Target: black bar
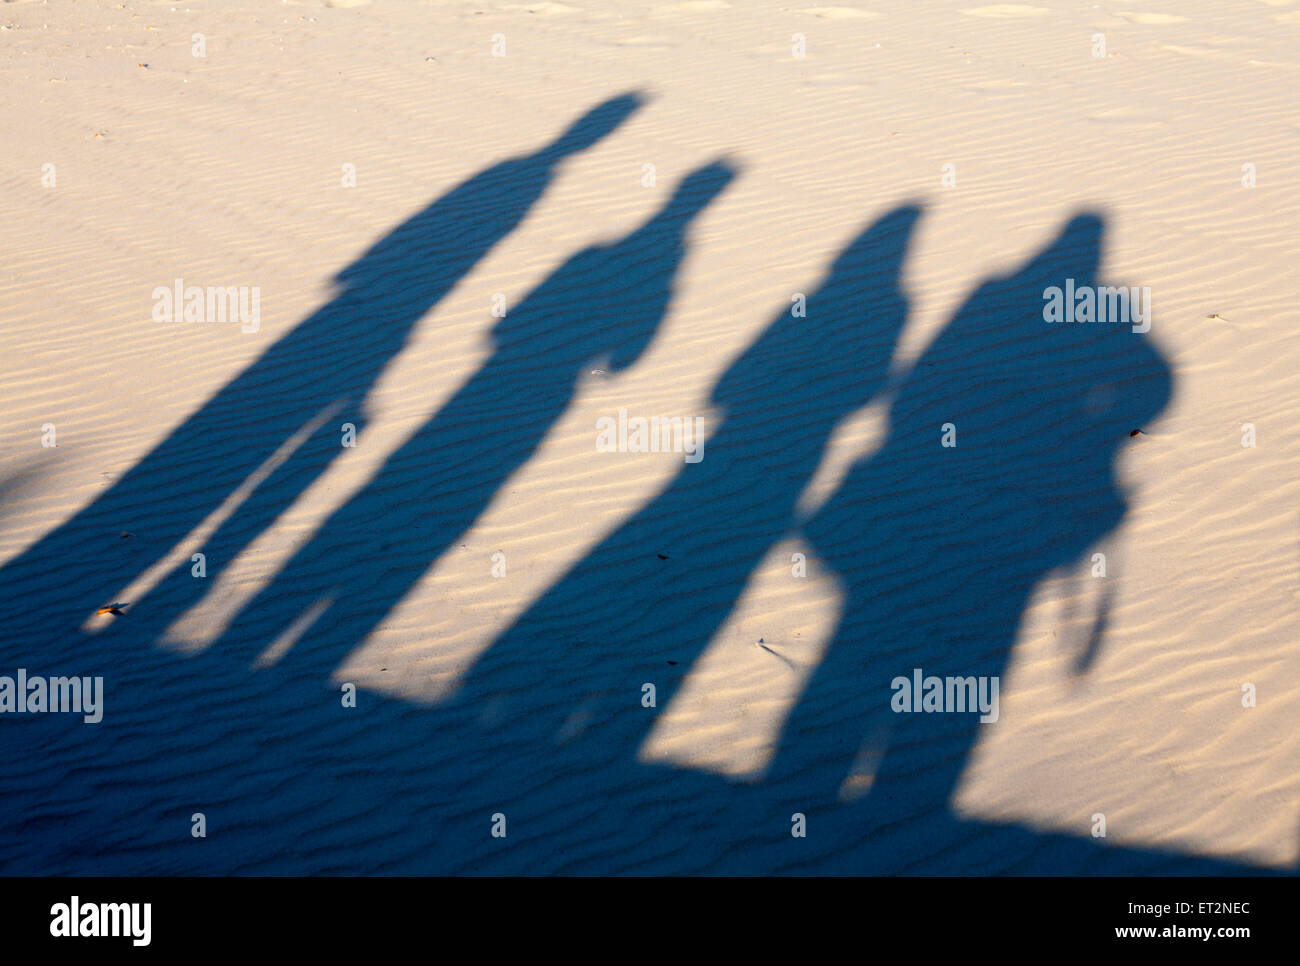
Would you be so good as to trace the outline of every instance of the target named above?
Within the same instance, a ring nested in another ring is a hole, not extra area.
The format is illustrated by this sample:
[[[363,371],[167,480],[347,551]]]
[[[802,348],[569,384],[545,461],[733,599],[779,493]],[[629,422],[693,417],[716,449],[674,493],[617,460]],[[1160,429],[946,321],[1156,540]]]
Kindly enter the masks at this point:
[[[364,878],[4,879],[0,929],[7,951],[31,950],[95,955],[116,948],[134,953],[250,952],[287,945],[297,954],[416,949],[452,957],[461,943],[530,943],[563,933],[566,949],[614,952],[608,938],[621,934],[632,947],[672,935],[675,949],[690,948],[689,936],[702,932],[731,949],[765,945],[773,930],[807,938],[842,932],[857,938],[862,953],[920,942],[926,952],[992,950],[1003,952],[1132,950],[1138,954],[1200,946],[1227,954],[1293,941],[1297,878],[1026,878],[752,879],[593,880]],[[120,936],[54,936],[51,932],[71,924],[72,896],[77,896],[78,930],[118,919]],[[108,904],[140,903],[132,919],[120,918],[122,909]],[[147,944],[142,913],[149,904]]]

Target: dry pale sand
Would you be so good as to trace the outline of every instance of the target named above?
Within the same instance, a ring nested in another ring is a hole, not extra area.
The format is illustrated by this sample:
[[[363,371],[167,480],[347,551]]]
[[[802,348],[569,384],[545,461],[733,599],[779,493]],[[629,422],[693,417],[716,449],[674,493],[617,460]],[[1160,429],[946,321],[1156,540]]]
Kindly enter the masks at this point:
[[[104,675],[104,717],[5,715],[0,870],[8,872],[1192,872],[1295,868],[1300,861],[1300,343],[1296,303],[1300,244],[1300,2],[878,2],[808,7],[765,2],[138,3],[6,4],[0,14],[4,270],[0,280],[0,581],[9,607],[0,635],[0,673]],[[1150,288],[1151,331],[1047,325],[1039,291],[1060,278]],[[889,680],[913,669],[1001,677],[1000,719],[891,714]],[[703,417],[704,455],[596,452],[597,419],[634,415]],[[175,282],[260,289],[260,325],[154,321],[154,291]],[[794,811],[809,815],[807,839],[789,835]],[[208,839],[191,838],[191,813],[207,815]],[[940,448],[940,424],[952,420],[959,445]],[[510,821],[505,840],[489,835],[494,812]]]

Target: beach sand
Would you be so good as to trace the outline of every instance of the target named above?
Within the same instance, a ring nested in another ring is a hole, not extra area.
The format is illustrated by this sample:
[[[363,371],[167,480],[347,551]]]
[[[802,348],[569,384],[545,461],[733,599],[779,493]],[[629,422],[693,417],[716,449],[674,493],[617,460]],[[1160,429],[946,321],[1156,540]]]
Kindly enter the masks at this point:
[[[875,2],[816,7],[759,2],[237,3],[7,4],[0,13],[5,263],[0,283],[0,533],[0,674],[103,676],[103,721],[67,714],[4,714],[0,871],[10,874],[655,873],[1232,873],[1294,869],[1300,861],[1300,448],[1298,4]],[[891,710],[895,681],[914,673],[998,680],[998,717]],[[1044,289],[1130,286],[1150,324],[1046,322]],[[623,418],[683,419],[664,452],[601,451],[599,426]],[[204,290],[193,320],[157,321],[177,285]],[[244,295],[245,321],[215,319],[207,287]]]

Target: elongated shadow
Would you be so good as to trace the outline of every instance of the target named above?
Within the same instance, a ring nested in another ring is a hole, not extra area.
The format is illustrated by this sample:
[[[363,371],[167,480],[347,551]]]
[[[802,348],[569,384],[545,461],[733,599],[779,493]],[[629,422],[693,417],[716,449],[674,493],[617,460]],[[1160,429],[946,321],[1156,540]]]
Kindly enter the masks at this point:
[[[654,334],[680,253],[680,230],[729,175],[714,167],[639,233],[574,257],[501,323],[490,360],[320,534],[218,645],[186,661],[156,650],[113,651],[109,638],[63,637],[44,628],[29,640],[6,636],[6,661],[69,674],[107,674],[106,718],[89,726],[64,715],[20,715],[4,721],[8,767],[0,772],[0,869],[12,874],[730,873],[1258,872],[1177,852],[1101,847],[1077,836],[960,818],[951,800],[981,729],[972,716],[889,713],[890,680],[920,666],[928,674],[1001,675],[1032,586],[1115,530],[1127,506],[1113,467],[1131,424],[1149,423],[1167,402],[1173,378],[1150,342],[1123,329],[1046,326],[1041,317],[1043,287],[1096,278],[1101,220],[1083,216],[1019,273],[981,286],[910,372],[893,399],[889,437],[805,526],[808,539],[846,586],[845,612],[826,656],[793,711],[775,761],[760,783],[745,785],[699,771],[637,760],[655,711],[640,706],[641,683],[657,682],[664,708],[768,549],[799,526],[794,508],[837,421],[878,394],[907,311],[898,276],[917,210],[901,207],[868,229],[837,259],[802,320],[782,312],[726,372],[713,396],[725,415],[709,434],[702,463],[686,465],[668,487],[530,608],[486,654],[455,701],[429,710],[365,691],[348,707],[327,674],[529,454],[571,395],[575,372],[605,352],[613,369],[631,364]],[[320,594],[353,579],[365,584],[272,668],[249,670],[247,653]],[[864,798],[840,800],[864,748],[878,755]],[[790,837],[791,813],[807,813],[808,838]],[[495,840],[488,830],[495,814],[509,817],[509,837]],[[955,423],[957,448],[940,447],[943,423]],[[360,546],[371,521],[386,547]],[[205,817],[207,838],[191,837],[197,812]]]
[[[502,741],[522,749],[546,749],[581,721],[600,722],[589,738],[573,746],[587,749],[596,759],[636,748],[652,717],[637,713],[643,682],[655,683],[659,706],[667,704],[732,609],[758,564],[795,523],[795,504],[818,465],[831,431],[844,416],[867,403],[882,385],[907,308],[897,280],[918,209],[904,205],[865,229],[836,259],[821,287],[808,296],[805,318],[786,308],[724,373],[711,397],[725,415],[709,431],[700,462],[686,462],[664,491],[581,560],[500,636],[472,671],[457,699],[463,707],[491,707]],[[517,768],[544,768],[545,757],[526,753]],[[608,453],[596,458],[629,459],[628,454]]]
[[[199,409],[95,501],[0,570],[0,584],[30,602],[5,629],[5,639],[27,648],[42,640],[67,642],[90,612],[151,567],[232,496],[282,447],[295,447],[204,544],[210,580],[321,475],[341,451],[339,429],[345,421],[365,430],[364,398],[390,360],[401,351],[414,324],[519,223],[550,184],[560,163],[611,133],[642,103],[639,94],[624,94],[589,110],[551,143],[531,154],[499,163],[460,184],[389,233],[337,276],[339,294],[285,335]],[[137,636],[146,637],[167,625],[200,595],[206,582],[191,579],[187,560],[163,581],[148,608],[134,600]]]
[[[980,712],[893,711],[891,702],[919,668],[924,676],[1002,681],[1030,593],[1049,572],[1075,563],[1120,525],[1128,505],[1115,465],[1133,427],[1148,425],[1167,405],[1173,374],[1148,337],[1118,323],[1047,323],[1042,316],[1046,289],[1096,287],[1103,232],[1102,218],[1088,213],[1072,219],[1055,240],[1017,273],[982,284],[921,356],[892,401],[889,436],[880,450],[852,468],[841,488],[805,528],[820,557],[842,577],[846,592],[842,621],[786,728],[768,781],[799,790],[805,810],[840,838],[834,867],[874,871],[985,871],[1035,860],[1036,846],[999,855],[1001,839],[982,825],[953,819],[953,798],[977,740],[998,722],[980,723]],[[857,783],[870,791],[855,808],[839,805]],[[1062,817],[1087,836],[1089,815]]]

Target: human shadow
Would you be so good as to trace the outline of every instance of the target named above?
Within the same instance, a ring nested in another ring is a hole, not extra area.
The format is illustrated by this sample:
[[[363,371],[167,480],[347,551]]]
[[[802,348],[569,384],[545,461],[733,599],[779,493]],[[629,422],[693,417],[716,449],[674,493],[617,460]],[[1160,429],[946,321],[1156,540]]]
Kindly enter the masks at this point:
[[[1030,594],[1045,575],[1070,565],[1116,530],[1128,506],[1114,466],[1131,428],[1154,420],[1170,399],[1173,373],[1148,338],[1119,325],[1048,325],[1041,314],[1048,286],[1096,286],[1103,225],[1099,216],[1081,215],[1023,269],[981,285],[890,394],[890,432],[879,451],[854,466],[839,489],[803,526],[817,560],[833,570],[845,588],[842,616],[827,651],[792,710],[771,764],[757,781],[743,782],[641,757],[658,712],[641,704],[643,682],[653,683],[663,709],[733,608],[754,567],[775,542],[797,530],[794,508],[836,423],[879,393],[906,310],[897,275],[916,210],[903,207],[867,231],[837,260],[824,287],[809,299],[809,319],[778,318],[724,375],[712,399],[726,414],[709,438],[703,463],[686,465],[664,492],[573,567],[499,638],[470,672],[459,695],[435,712],[440,731],[483,753],[430,754],[428,761],[468,814],[502,808],[546,854],[520,848],[440,851],[454,869],[496,873],[531,871],[676,873],[1245,874],[1262,870],[1231,861],[1156,848],[1114,847],[1090,837],[1091,814],[1060,816],[1070,834],[961,816],[953,803],[981,727],[976,714],[893,714],[891,682],[920,666],[925,674],[1002,678]],[[790,835],[796,813],[808,822],[808,837]],[[954,423],[957,447],[941,446],[946,423]]]
[[[866,228],[837,257],[820,287],[806,298],[806,318],[792,307],[781,312],[721,376],[710,401],[721,414],[698,463],[687,460],[664,490],[579,561],[516,620],[475,663],[450,707],[491,708],[495,741],[527,751],[511,771],[550,767],[543,752],[587,722],[599,722],[598,739],[574,744],[600,761],[636,749],[654,716],[639,713],[643,682],[653,682],[660,707],[667,704],[734,606],[759,562],[794,526],[796,503],[817,467],[831,433],[842,418],[870,401],[882,386],[908,309],[897,280],[919,208],[903,205]],[[611,460],[636,458],[620,452],[594,457]]]
[[[1132,428],[1157,418],[1172,392],[1172,372],[1148,338],[1118,325],[1048,325],[1042,315],[1046,287],[1097,285],[1103,226],[1099,216],[1081,215],[1020,271],[982,284],[890,394],[890,431],[880,450],[855,465],[834,495],[807,522],[795,519],[795,506],[837,421],[878,396],[907,310],[898,275],[916,209],[906,206],[869,228],[837,259],[823,288],[809,298],[809,319],[780,316],[722,377],[712,399],[726,413],[708,440],[704,461],[686,465],[663,492],[570,570],[495,641],[439,716],[447,733],[470,734],[491,753],[442,761],[464,801],[507,809],[554,850],[545,867],[577,873],[629,869],[647,873],[1120,873],[1237,874],[1259,871],[1234,862],[1158,849],[1109,847],[1088,837],[1090,815],[1061,817],[1079,827],[1074,835],[960,817],[953,801],[980,729],[977,714],[893,714],[891,682],[920,666],[926,674],[1002,677],[1030,594],[1049,572],[1069,566],[1115,531],[1127,508],[1114,463]],[[657,712],[640,706],[643,682],[655,683],[659,709],[668,705],[731,610],[759,559],[801,522],[816,559],[838,576],[846,595],[834,638],[791,712],[770,767],[753,783],[738,783],[679,765],[639,761]],[[519,856],[506,851],[477,856],[477,871],[519,871]],[[808,838],[790,836],[793,815],[806,816]],[[940,445],[946,423],[953,423],[958,446]]]
[[[581,377],[595,364],[614,374],[636,363],[655,335],[668,307],[690,224],[734,178],[734,167],[720,160],[684,176],[667,203],[640,226],[617,241],[588,247],[569,258],[501,319],[492,330],[492,353],[479,370],[388,458],[372,479],[321,526],[314,537],[239,615],[215,645],[229,660],[246,664],[249,650],[292,630],[295,640],[283,662],[284,672],[328,676],[410,590],[430,566],[474,523],[506,479],[528,461],[572,400]]]
[[[722,413],[699,464],[687,464],[659,496],[601,543],[494,642],[451,701],[428,709],[368,691],[346,708],[328,674],[480,509],[568,403],[575,374],[594,355],[626,367],[652,337],[680,249],[680,232],[630,238],[577,255],[501,322],[487,366],[397,452],[218,644],[189,659],[123,643],[153,643],[125,618],[101,636],[5,637],[6,663],[29,662],[38,649],[48,673],[106,673],[111,701],[103,723],[87,727],[56,714],[5,721],[13,767],[0,773],[0,867],[13,874],[704,873],[1112,872],[1243,873],[1258,869],[1164,850],[1104,847],[1080,833],[1067,835],[958,816],[952,800],[981,728],[972,715],[891,713],[892,679],[920,666],[927,674],[1002,675],[1033,586],[1113,533],[1127,507],[1114,462],[1130,428],[1155,418],[1169,399],[1173,376],[1151,342],[1121,327],[1046,325],[1041,316],[1045,286],[1096,280],[1103,224],[1083,215],[1022,270],[981,285],[909,372],[892,398],[888,438],[806,522],[795,508],[838,421],[879,396],[907,310],[899,275],[917,210],[906,205],[869,227],[837,258],[802,319],[783,311],[726,371],[711,400]],[[827,652],[792,711],[771,767],[752,785],[684,766],[638,760],[657,711],[641,706],[642,683],[656,682],[662,709],[730,612],[764,554],[802,525],[812,549],[845,585],[844,612]],[[272,666],[250,669],[246,656],[337,584],[348,597]],[[657,217],[679,227],[727,181],[725,168],[705,168],[699,183]],[[877,759],[865,796],[841,800],[864,752]],[[369,522],[382,534],[383,550],[358,549]],[[618,330],[588,307],[618,303]],[[495,815],[509,816],[509,836],[496,840],[488,831]],[[790,836],[791,813],[807,814],[808,838]],[[955,423],[957,447],[939,446],[943,423]],[[203,813],[208,837],[190,836],[196,814]],[[578,283],[589,288],[576,310],[568,295]],[[620,288],[645,297],[618,302]]]
[[[210,580],[316,480],[342,451],[339,428],[346,421],[363,433],[367,418],[361,404],[388,363],[402,350],[414,325],[505,236],[515,229],[550,184],[562,162],[610,134],[642,104],[641,94],[629,93],[606,100],[581,116],[554,140],[531,154],[500,162],[457,185],[383,237],[337,276],[338,294],[276,342],[181,424],[96,500],[2,567],[0,585],[36,602],[7,625],[4,637],[30,645],[39,639],[67,639],[94,608],[160,562],[191,532],[233,498],[241,501],[203,544]],[[148,609],[135,602],[141,633],[166,626],[200,597],[207,582],[191,579],[188,558],[163,575]],[[248,494],[239,493],[261,471],[266,476]]]
[[[976,710],[919,711],[922,694],[911,696],[917,711],[897,710],[917,668],[923,675],[1002,682],[1030,594],[1049,573],[1075,564],[1117,530],[1129,505],[1115,465],[1134,428],[1151,424],[1171,398],[1173,375],[1151,340],[1125,323],[1046,323],[1043,312],[1047,290],[1073,281],[1076,290],[1097,286],[1104,222],[1094,213],[1074,217],[1046,248],[1014,274],[986,282],[967,300],[906,376],[891,403],[888,435],[880,450],[853,466],[841,488],[803,528],[818,557],[839,575],[845,590],[842,619],[788,722],[766,782],[797,789],[803,810],[838,842],[829,869],[883,872],[1054,871],[1065,837],[994,834],[994,825],[955,818],[954,799],[982,730],[999,727]],[[1088,843],[1090,816],[1061,816],[1084,839],[1070,848],[1072,868],[1117,864]],[[1118,862],[1149,869],[1159,856],[1120,849]],[[858,804],[841,804],[864,784],[869,790]],[[1100,644],[1088,641],[1086,663]]]

